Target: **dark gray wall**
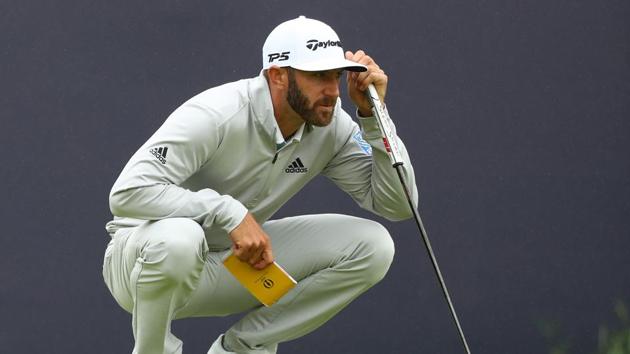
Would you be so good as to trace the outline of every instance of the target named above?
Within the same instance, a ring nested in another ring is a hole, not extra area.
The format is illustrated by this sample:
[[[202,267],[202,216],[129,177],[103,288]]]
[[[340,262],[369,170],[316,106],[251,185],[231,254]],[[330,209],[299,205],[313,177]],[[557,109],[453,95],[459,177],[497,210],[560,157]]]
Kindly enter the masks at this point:
[[[542,320],[559,321],[572,344],[572,353],[595,353],[598,323],[613,322],[612,301],[617,298],[629,300],[630,151],[630,3],[626,1],[386,1],[255,2],[165,1],[68,1],[60,2],[3,0],[0,4],[1,233],[0,240],[0,351],[8,353],[129,353],[132,346],[130,316],[117,307],[101,281],[101,256],[108,238],[102,227],[110,216],[107,201],[108,190],[127,159],[181,101],[210,86],[258,74],[261,46],[268,32],[280,22],[301,14],[326,21],[338,31],[347,49],[363,48],[375,57],[391,78],[387,105],[413,158],[421,191],[421,211],[473,353],[545,353],[547,345],[536,323]],[[397,257],[387,278],[328,324],[311,335],[282,346],[282,353],[461,353],[456,333],[413,222],[385,223],[396,238]],[[317,180],[277,215],[333,211],[367,216],[325,180]],[[232,318],[183,320],[175,324],[176,333],[185,340],[186,353],[205,353],[210,342],[232,322]]]

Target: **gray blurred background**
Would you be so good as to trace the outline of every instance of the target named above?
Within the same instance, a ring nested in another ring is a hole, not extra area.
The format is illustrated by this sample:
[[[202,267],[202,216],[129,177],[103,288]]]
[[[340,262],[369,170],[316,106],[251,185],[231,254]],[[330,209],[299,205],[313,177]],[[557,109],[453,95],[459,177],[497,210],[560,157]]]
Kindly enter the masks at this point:
[[[259,74],[262,44],[268,32],[280,22],[302,15],[325,21],[338,31],[346,49],[365,49],[389,74],[388,108],[413,159],[421,195],[420,210],[473,353],[545,354],[554,343],[543,334],[550,323],[559,329],[556,340],[569,341],[571,353],[596,353],[599,324],[616,322],[612,304],[617,299],[630,301],[630,133],[630,2],[626,1],[373,1],[144,1],[83,1],[0,0],[0,142],[1,146],[0,201],[0,353],[130,353],[132,348],[131,317],[116,305],[101,280],[102,253],[109,238],[102,227],[109,218],[107,192],[129,157],[179,104],[194,94],[218,84]],[[396,239],[397,255],[388,277],[319,330],[280,347],[280,353],[459,353],[463,351],[413,221],[391,223],[373,216],[387,226]],[[321,178],[310,185],[275,216],[332,211],[369,217],[329,182]],[[173,330],[185,342],[185,353],[205,353],[210,343],[234,321],[235,317],[177,320]]]

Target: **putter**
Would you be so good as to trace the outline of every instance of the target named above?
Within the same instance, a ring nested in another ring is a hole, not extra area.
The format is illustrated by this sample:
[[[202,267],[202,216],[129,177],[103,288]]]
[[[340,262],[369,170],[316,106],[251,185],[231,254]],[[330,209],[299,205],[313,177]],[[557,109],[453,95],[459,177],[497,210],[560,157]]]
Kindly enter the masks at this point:
[[[442,291],[450,309],[451,314],[458,331],[466,353],[471,354],[457,315],[453,305],[447,288],[431,246],[428,236],[421,220],[418,210],[414,205],[408,188],[405,182],[403,175],[402,167],[404,163],[398,145],[396,137],[390,124],[391,120],[387,111],[380,101],[377,91],[373,84],[369,84],[366,94],[372,105],[372,110],[382,134],[383,142],[393,167],[396,171],[398,175],[403,189],[410,207],[413,213],[415,221],[419,229],[434,270],[441,286]]]

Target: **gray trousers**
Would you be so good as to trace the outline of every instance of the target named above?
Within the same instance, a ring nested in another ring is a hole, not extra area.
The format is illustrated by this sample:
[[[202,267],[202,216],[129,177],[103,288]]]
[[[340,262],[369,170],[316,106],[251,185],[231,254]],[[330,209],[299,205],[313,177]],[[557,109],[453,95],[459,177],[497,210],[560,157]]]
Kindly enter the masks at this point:
[[[104,280],[113,296],[121,307],[132,314],[132,324],[135,341],[134,354],[182,353],[182,342],[170,332],[171,321],[178,318],[220,316],[245,312],[249,313],[225,332],[225,344],[236,353],[276,353],[278,343],[300,337],[322,325],[357,297],[384,277],[392,261],[394,250],[393,241],[383,226],[373,221],[339,214],[322,214],[286,218],[266,222],[262,226],[271,239],[275,259],[299,284],[271,307],[264,307],[222,266],[222,259],[231,251],[209,252],[203,231],[196,222],[183,218],[175,218],[146,223],[138,227],[118,230],[106,250],[103,267]]]

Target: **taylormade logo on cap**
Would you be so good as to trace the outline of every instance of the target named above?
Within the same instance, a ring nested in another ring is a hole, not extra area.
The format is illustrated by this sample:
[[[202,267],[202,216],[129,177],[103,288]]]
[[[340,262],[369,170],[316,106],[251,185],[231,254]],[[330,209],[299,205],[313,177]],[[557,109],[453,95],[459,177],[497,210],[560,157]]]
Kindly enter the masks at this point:
[[[341,47],[341,42],[339,41],[334,41],[328,40],[324,42],[321,42],[315,39],[307,41],[306,47],[314,51],[318,49],[317,48],[321,47],[326,48],[329,46],[336,46]]]
[[[331,27],[320,21],[301,16],[297,18],[281,23],[269,34],[263,46],[262,56],[263,62],[263,69],[267,69],[273,65],[281,67],[291,67],[299,70],[310,71],[322,71],[336,69],[344,69],[352,71],[367,71],[366,67],[358,63],[346,60],[339,37]]]

